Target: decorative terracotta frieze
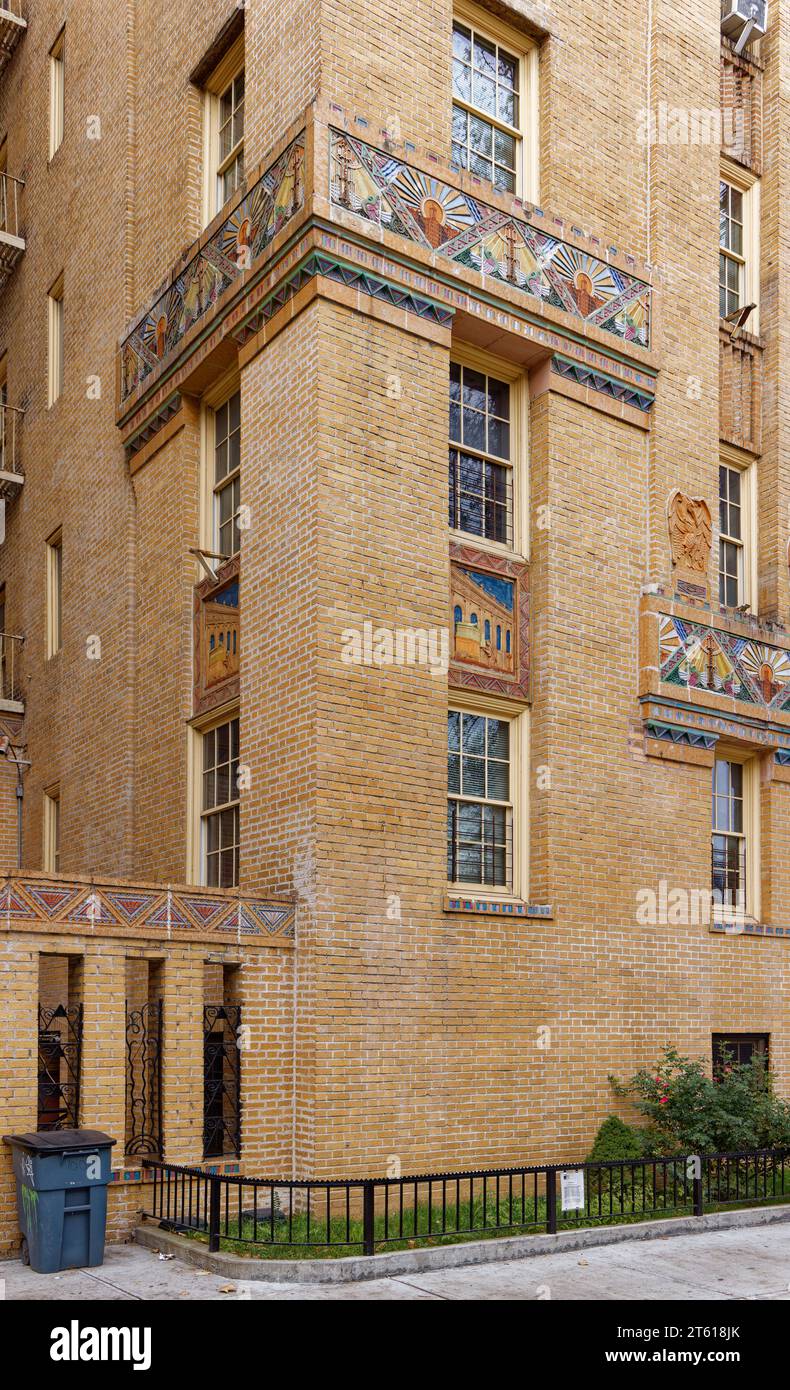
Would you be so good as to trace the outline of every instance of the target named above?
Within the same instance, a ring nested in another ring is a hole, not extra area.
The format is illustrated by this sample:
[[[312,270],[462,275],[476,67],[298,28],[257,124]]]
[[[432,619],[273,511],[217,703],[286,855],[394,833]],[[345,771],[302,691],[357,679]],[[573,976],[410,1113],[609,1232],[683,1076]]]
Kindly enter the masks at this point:
[[[651,342],[651,286],[617,266],[549,233],[529,220],[492,206],[341,130],[330,130],[330,201],[336,206],[485,277],[511,285],[537,301],[563,311],[625,341],[647,349]]]

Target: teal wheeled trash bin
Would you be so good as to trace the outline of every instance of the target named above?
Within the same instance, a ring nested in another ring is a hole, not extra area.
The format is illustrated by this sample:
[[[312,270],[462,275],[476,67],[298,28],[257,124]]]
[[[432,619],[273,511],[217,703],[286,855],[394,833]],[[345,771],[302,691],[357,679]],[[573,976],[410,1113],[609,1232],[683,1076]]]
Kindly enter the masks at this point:
[[[90,1130],[61,1130],[4,1136],[4,1142],[11,1146],[16,1181],[18,1216],[23,1237],[22,1259],[39,1273],[52,1273],[71,1268],[102,1265],[104,1251],[108,1184],[111,1176],[111,1148],[116,1141],[103,1133]]]

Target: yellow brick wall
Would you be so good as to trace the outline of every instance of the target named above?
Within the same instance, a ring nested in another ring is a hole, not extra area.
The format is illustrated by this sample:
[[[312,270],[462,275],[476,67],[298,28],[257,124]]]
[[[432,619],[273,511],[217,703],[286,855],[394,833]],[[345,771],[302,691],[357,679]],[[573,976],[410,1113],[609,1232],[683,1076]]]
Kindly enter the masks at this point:
[[[636,926],[636,893],[661,881],[694,888],[709,881],[709,769],[646,760],[639,739],[637,615],[640,586],[669,579],[665,500],[676,485],[715,504],[719,433],[716,198],[719,152],[713,145],[648,147],[637,137],[641,111],[663,103],[716,107],[720,74],[717,1],[653,0],[651,33],[644,3],[492,3],[491,10],[530,31],[549,30],[541,52],[541,197],[548,229],[578,227],[657,265],[662,289],[656,344],[660,369],[651,433],[545,390],[530,406],[532,767],[549,771],[549,786],[530,785],[530,899],[553,906],[554,920],[522,922],[443,913],[446,681],[421,668],[349,668],[341,660],[340,633],[355,624],[440,627],[447,623],[446,337],[336,290],[304,311],[242,369],[243,494],[253,519],[242,545],[241,740],[252,783],[242,799],[242,891],[296,892],[300,905],[297,961],[271,952],[242,968],[236,987],[253,1039],[244,1057],[246,1162],[324,1172],[379,1170],[392,1152],[409,1167],[580,1155],[612,1102],[605,1079],[651,1059],[666,1041],[708,1057],[711,1031],[769,1031],[778,1086],[790,1092],[786,1007],[787,942],[711,936],[704,927]],[[187,833],[187,723],[192,711],[192,591],[198,511],[199,421],[192,406],[181,430],[131,478],[115,423],[114,356],[118,338],[200,230],[200,98],[188,76],[235,7],[139,3],[101,9],[80,0],[69,8],[66,139],[46,167],[46,55],[63,19],[60,5],[45,0],[0,88],[0,135],[8,131],[8,168],[25,176],[28,251],[0,297],[0,352],[9,351],[9,399],[24,405],[25,489],[9,509],[0,563],[10,629],[25,633],[25,864],[40,868],[43,787],[62,783],[62,870],[181,881]],[[449,0],[399,9],[392,1],[254,3],[246,6],[247,158],[252,167],[316,95],[342,108],[353,132],[379,144],[383,126],[446,160],[450,133]],[[787,621],[788,407],[781,376],[787,264],[781,225],[788,176],[780,115],[789,26],[785,7],[774,6],[765,73],[764,277],[765,435],[760,481],[762,609]],[[205,954],[162,946],[161,980],[172,1052],[165,1071],[169,1158],[198,1157],[202,1075],[199,1013],[206,989]],[[85,1118],[122,1131],[122,997],[144,998],[146,971],[110,946],[85,961],[80,987],[89,1008]],[[29,1127],[35,1115],[34,1003],[39,991],[39,942],[0,942],[0,1053],[11,1077],[4,1128]],[[765,781],[762,802],[764,914],[788,924],[790,788]],[[49,663],[44,656],[44,541],[58,524],[64,533],[64,650]],[[46,290],[65,272],[66,380],[62,401],[46,409]],[[14,795],[5,780],[0,853],[14,862]],[[103,139],[87,141],[85,115],[97,111]],[[101,661],[87,659],[88,636],[101,637]],[[552,526],[536,529],[537,507],[549,508]]]

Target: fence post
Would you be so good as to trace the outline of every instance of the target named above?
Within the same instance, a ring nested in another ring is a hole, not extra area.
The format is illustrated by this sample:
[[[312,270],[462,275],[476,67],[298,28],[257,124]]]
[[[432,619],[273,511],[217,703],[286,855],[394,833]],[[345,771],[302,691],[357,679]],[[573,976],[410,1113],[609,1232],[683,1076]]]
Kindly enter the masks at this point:
[[[703,1181],[700,1171],[700,1176],[695,1176],[693,1180],[693,1207],[695,1217],[700,1217],[704,1214],[703,1193]]]
[[[557,1234],[557,1174],[555,1169],[546,1169],[546,1179],[547,1233],[552,1234]]]
[[[221,1192],[220,1179],[215,1176],[210,1176],[209,1181],[209,1252],[219,1252],[220,1240],[220,1210]]]
[[[374,1184],[372,1180],[363,1180],[363,1252],[364,1256],[374,1255],[374,1223],[375,1215],[374,1192]]]

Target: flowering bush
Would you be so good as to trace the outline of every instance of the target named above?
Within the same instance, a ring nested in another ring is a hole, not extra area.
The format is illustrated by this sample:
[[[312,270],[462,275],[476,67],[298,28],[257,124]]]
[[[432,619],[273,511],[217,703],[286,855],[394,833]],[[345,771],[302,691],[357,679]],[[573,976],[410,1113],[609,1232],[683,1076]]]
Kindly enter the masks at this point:
[[[649,1155],[731,1152],[753,1149],[790,1147],[790,1104],[775,1095],[772,1076],[761,1058],[756,1056],[748,1064],[728,1063],[714,1079],[707,1074],[703,1063],[680,1055],[674,1048],[667,1048],[657,1065],[637,1071],[624,1085],[610,1075],[609,1079],[616,1094],[630,1097],[647,1123],[643,1130],[633,1129]]]

